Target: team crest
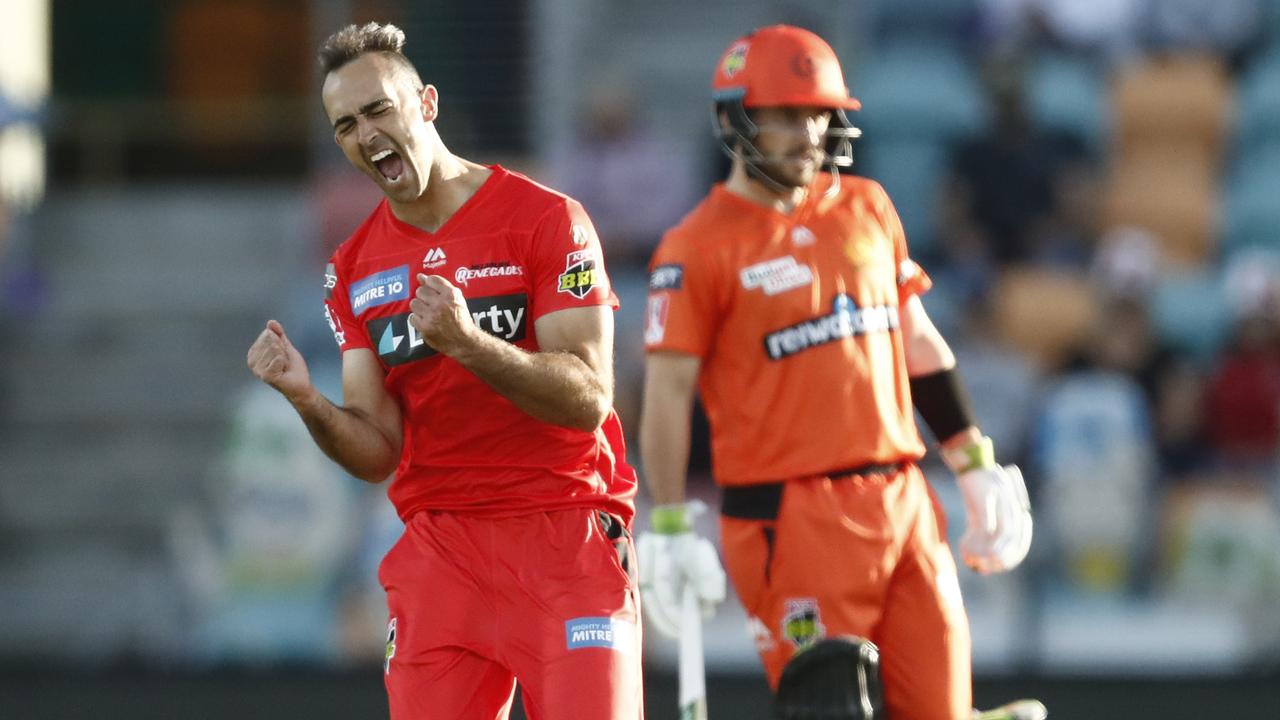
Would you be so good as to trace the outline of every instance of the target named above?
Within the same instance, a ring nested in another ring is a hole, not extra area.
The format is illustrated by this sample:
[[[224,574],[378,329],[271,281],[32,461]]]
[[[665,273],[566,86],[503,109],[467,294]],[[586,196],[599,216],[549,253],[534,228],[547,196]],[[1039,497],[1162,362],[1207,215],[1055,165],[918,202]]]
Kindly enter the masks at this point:
[[[745,67],[746,57],[749,46],[748,42],[744,41],[738,43],[729,50],[722,64],[721,70],[726,79],[731,79]]]
[[[825,628],[821,621],[817,600],[813,598],[797,598],[785,600],[785,612],[781,625],[781,633],[783,637],[797,648],[807,647],[825,636]]]
[[[397,619],[393,617],[388,624],[385,648],[384,667],[384,674],[389,674],[390,667],[390,663],[396,652],[397,626]]]

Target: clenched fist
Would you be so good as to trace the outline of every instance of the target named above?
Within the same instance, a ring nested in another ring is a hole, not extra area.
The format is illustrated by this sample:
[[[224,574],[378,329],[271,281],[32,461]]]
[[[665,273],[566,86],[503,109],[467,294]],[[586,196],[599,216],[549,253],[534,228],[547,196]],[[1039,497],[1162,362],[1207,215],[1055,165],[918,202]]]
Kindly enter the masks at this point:
[[[411,300],[409,321],[428,344],[442,354],[453,356],[471,344],[473,334],[479,332],[472,319],[465,298],[460,289],[441,276],[418,274],[419,286]]]
[[[289,341],[281,324],[274,320],[269,320],[266,326],[249,349],[247,356],[247,364],[254,375],[283,394],[287,398],[292,399],[300,396],[311,387],[309,372],[305,362],[298,350]]]

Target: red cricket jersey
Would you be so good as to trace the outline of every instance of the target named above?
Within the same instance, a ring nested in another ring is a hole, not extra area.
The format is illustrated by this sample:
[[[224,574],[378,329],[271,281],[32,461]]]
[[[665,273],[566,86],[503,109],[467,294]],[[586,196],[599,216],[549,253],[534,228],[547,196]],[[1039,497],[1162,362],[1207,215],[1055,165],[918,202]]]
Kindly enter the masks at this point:
[[[545,314],[574,307],[619,304],[609,285],[596,232],[580,204],[519,174],[492,165],[492,174],[477,192],[434,234],[397,220],[385,199],[353,235],[336,250],[326,271],[326,314],[341,351],[370,348],[386,371],[384,385],[401,406],[404,435],[402,454],[389,495],[403,520],[422,510],[474,511],[495,514],[515,514],[577,506],[600,507],[631,523],[636,475],[626,463],[622,431],[614,412],[596,432],[585,432],[536,421],[451,358],[435,352],[407,322],[418,273],[442,275],[462,290],[474,320],[482,330],[528,351],[539,350],[534,321]]]

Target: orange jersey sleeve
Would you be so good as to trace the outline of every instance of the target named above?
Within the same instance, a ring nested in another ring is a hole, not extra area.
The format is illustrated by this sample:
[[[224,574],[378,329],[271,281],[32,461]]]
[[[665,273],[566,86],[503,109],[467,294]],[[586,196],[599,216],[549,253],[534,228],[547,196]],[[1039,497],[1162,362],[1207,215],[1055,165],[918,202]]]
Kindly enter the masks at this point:
[[[750,484],[825,473],[866,464],[917,459],[925,452],[914,422],[899,323],[899,307],[907,298],[930,288],[928,276],[911,260],[898,216],[882,187],[867,179],[845,176],[839,188],[828,191],[827,178],[789,216],[751,203],[719,186],[679,225],[666,234],[652,260],[645,337],[647,350],[690,353],[702,359],[699,387],[711,424],[714,474],[721,484]]]

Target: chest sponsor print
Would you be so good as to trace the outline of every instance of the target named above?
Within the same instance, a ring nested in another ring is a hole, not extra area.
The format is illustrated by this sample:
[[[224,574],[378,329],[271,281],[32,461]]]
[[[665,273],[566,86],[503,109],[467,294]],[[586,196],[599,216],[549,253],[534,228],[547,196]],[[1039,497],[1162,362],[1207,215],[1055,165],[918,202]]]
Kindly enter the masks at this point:
[[[492,278],[517,276],[524,275],[522,266],[504,262],[489,263],[457,268],[454,279],[456,285],[467,287],[471,281]]]
[[[570,294],[579,299],[584,299],[600,280],[598,265],[595,253],[591,250],[581,250],[568,253],[566,257],[566,270],[558,276],[557,291]]]
[[[403,265],[398,267],[376,273],[365,277],[352,284],[349,290],[350,305],[354,315],[358,316],[369,308],[409,298],[409,265]]]
[[[437,353],[408,321],[410,313],[406,312],[390,316],[371,319],[366,326],[377,353],[387,366],[395,366],[432,356]],[[467,298],[468,309],[476,325],[485,332],[502,340],[512,343],[524,340],[527,334],[528,302],[526,293],[509,295]]]
[[[851,297],[843,294],[835,297],[831,313],[806,320],[769,333],[763,337],[764,352],[772,360],[780,360],[809,349],[859,335],[896,330],[899,326],[898,307],[885,305],[860,308]]]
[[[761,289],[767,297],[794,289],[811,285],[813,281],[812,269],[807,265],[800,264],[793,256],[789,255],[748,266],[740,271],[740,280],[745,290]]]

